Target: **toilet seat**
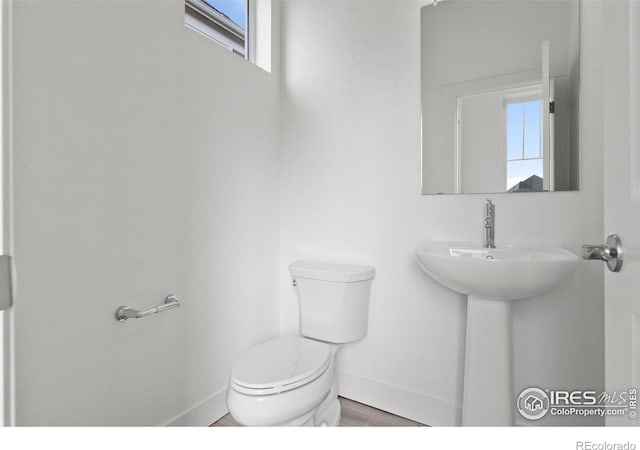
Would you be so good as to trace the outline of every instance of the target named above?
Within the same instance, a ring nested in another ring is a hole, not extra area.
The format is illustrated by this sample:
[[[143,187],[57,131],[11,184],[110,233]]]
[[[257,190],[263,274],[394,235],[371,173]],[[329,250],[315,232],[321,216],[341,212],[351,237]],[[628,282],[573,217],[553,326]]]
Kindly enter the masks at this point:
[[[286,336],[270,340],[257,345],[248,350],[235,364],[231,373],[231,387],[242,394],[259,396],[286,392],[308,384],[322,375],[327,369],[331,362],[331,350],[329,344],[296,336]]]

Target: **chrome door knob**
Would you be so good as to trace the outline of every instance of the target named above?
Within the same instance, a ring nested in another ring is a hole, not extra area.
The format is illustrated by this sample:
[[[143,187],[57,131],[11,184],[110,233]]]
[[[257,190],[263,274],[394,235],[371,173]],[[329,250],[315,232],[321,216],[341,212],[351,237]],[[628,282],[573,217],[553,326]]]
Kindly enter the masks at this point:
[[[604,245],[592,245],[586,244],[582,245],[582,258],[586,260],[600,260],[606,262],[608,269],[613,272],[620,272],[623,262],[623,250],[620,238],[615,233],[608,236]]]

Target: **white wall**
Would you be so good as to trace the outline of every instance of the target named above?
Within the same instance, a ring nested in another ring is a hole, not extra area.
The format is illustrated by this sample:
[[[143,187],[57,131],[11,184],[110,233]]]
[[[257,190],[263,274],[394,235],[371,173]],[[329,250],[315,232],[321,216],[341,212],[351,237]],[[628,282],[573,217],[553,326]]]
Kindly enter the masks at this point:
[[[484,195],[421,196],[420,87],[420,1],[349,1],[284,1],[282,12],[283,104],[283,150],[281,172],[281,242],[280,271],[282,333],[297,333],[298,307],[285,265],[300,257],[368,262],[378,269],[372,288],[368,337],[345,348],[340,358],[343,395],[435,426],[460,422],[464,346],[465,300],[429,279],[414,262],[413,249],[430,240],[481,240]],[[564,288],[543,297],[519,302],[514,306],[515,385],[517,391],[532,385],[554,388],[603,388],[603,289],[601,265],[585,262]],[[583,3],[582,80],[582,191],[520,195],[491,195],[497,207],[497,243],[543,244],[561,246],[578,253],[581,242],[602,242],[602,174],[601,71],[599,50],[600,2]],[[602,424],[600,419],[546,418],[544,424]]]
[[[17,425],[115,425],[206,424],[225,413],[224,394],[232,361],[248,346],[278,333],[278,79],[241,59],[184,26],[184,1],[111,1],[17,1],[14,8],[14,115],[15,256],[20,290],[16,306]],[[160,303],[169,292],[176,292],[184,306],[157,316],[120,323],[113,318],[116,308],[124,303],[143,310]]]
[[[499,92],[480,95],[474,95],[460,98],[458,113],[459,140],[458,144],[459,160],[458,165],[460,192],[472,193],[477,192],[505,192],[510,186],[508,180],[506,150],[503,142],[504,126],[504,94]],[[442,164],[435,166],[433,172],[443,172]],[[449,149],[452,153],[456,152],[454,143]]]

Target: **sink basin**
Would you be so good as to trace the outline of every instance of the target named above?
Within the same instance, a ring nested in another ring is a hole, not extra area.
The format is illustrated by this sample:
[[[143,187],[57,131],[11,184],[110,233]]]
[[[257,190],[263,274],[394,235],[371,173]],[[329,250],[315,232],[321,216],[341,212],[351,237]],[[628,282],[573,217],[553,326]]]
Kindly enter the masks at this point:
[[[542,295],[554,289],[572,273],[578,264],[578,256],[562,248],[529,247],[521,246],[500,246],[496,248],[483,248],[480,244],[453,242],[435,242],[418,248],[416,254],[419,265],[430,276],[445,286],[459,293],[491,300],[517,300]]]
[[[512,301],[541,295],[558,287],[577,267],[578,257],[569,251],[559,248],[503,246],[494,249],[484,248],[480,244],[453,242],[435,242],[416,249],[417,261],[422,269],[434,279],[450,289],[467,296],[466,336],[462,416],[462,425],[475,426],[509,426],[514,424],[514,408],[516,401],[514,394],[513,368]]]

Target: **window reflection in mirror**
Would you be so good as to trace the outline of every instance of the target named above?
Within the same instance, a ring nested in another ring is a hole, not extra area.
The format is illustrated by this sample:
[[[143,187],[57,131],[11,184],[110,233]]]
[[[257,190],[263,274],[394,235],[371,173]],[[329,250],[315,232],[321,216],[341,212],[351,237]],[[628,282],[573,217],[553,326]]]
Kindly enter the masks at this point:
[[[422,47],[423,163],[422,178],[423,194],[525,192],[579,190],[579,0],[532,0],[446,0],[422,8]]]

